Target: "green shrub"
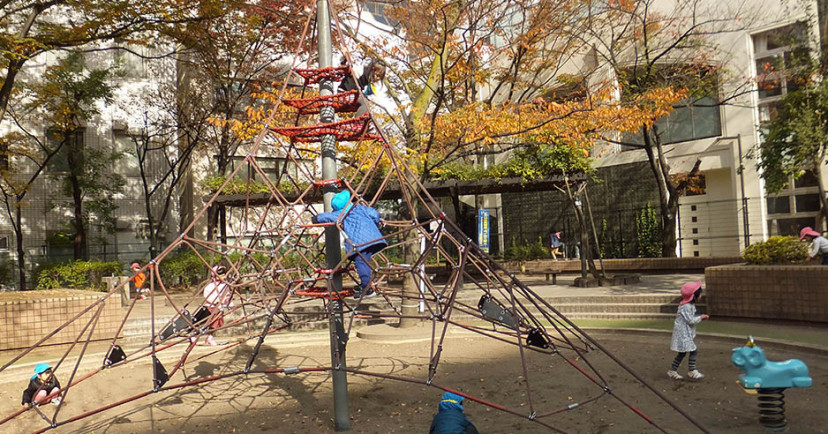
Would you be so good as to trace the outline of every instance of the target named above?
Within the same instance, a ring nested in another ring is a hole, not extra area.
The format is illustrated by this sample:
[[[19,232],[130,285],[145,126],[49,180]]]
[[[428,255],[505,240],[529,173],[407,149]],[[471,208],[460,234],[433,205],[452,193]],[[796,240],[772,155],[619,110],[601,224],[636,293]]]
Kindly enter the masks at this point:
[[[746,248],[743,253],[743,259],[750,264],[778,264],[791,263],[801,261],[807,258],[808,253],[806,244],[800,241],[795,237],[791,236],[774,236],[765,241],[753,244]]]
[[[624,246],[621,240],[619,228],[610,228],[606,219],[602,219],[600,234],[600,246],[602,258],[625,258]]]
[[[524,243],[520,245],[517,245],[515,238],[512,238],[511,245],[505,249],[504,255],[504,259],[511,261],[524,262],[526,261],[545,258],[549,256],[548,250],[544,244],[541,237],[539,237],[537,243]]]
[[[209,277],[208,268],[195,252],[188,248],[182,248],[165,257],[160,263],[159,270],[161,277],[165,283],[173,286],[193,286],[198,284]],[[209,256],[204,258],[209,260]]]
[[[267,184],[260,181],[252,180],[248,180],[244,178],[233,178],[225,187],[223,191],[226,194],[269,193],[270,189]],[[209,191],[214,192],[218,190],[223,185],[226,180],[226,178],[222,176],[212,176],[204,179],[202,183]]]
[[[536,243],[529,245],[529,249],[528,256],[530,260],[543,259],[550,256],[549,249],[544,245],[542,237],[538,237],[538,241]]]
[[[99,291],[106,291],[106,286],[102,281],[102,277],[120,274],[123,265],[118,262],[82,261],[73,261],[68,263],[56,264],[45,267],[39,271],[36,280],[37,282],[36,289],[54,289],[58,288],[91,289]]]
[[[661,233],[658,221],[658,215],[654,207],[648,202],[646,207],[636,216],[636,234],[638,242],[638,257],[661,257]]]

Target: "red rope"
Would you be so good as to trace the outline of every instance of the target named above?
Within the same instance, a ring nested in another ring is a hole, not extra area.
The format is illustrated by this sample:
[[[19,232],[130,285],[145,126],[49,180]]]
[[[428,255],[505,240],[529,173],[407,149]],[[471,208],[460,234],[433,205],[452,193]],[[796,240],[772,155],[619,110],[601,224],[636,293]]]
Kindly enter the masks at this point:
[[[353,90],[346,92],[301,99],[283,99],[282,102],[286,105],[296,108],[299,115],[305,115],[316,114],[320,112],[322,107],[331,106],[338,113],[349,113],[356,112],[359,106],[359,95],[357,90]]]
[[[283,135],[289,138],[294,142],[300,142],[305,143],[321,141],[322,137],[328,135],[332,135],[339,141],[380,140],[380,136],[368,132],[370,120],[370,114],[366,113],[358,117],[331,123],[319,123],[307,126],[287,127],[270,127],[272,131]]]
[[[343,298],[353,296],[355,292],[351,289],[344,289],[338,292],[330,291],[326,288],[322,287],[313,287],[304,290],[300,290],[295,292],[296,295],[317,298],[331,299],[335,300],[339,300]]]
[[[340,81],[351,74],[350,68],[347,66],[336,66],[338,67],[314,68],[294,68],[294,71],[299,75],[305,79],[305,85],[316,84],[323,80],[328,79],[335,81]]]
[[[329,179],[325,180],[316,181],[313,185],[315,189],[319,189],[326,186],[331,186],[342,187],[346,182],[342,179]]]

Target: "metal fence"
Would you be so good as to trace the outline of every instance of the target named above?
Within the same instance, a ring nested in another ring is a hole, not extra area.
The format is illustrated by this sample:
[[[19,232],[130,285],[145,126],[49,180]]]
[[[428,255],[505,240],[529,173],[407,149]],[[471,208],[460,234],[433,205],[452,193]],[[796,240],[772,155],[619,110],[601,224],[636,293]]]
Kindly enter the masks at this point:
[[[760,210],[761,198],[717,200],[702,200],[704,196],[683,198],[677,213],[677,256],[738,256],[741,250],[750,243],[762,240],[764,227]],[[600,250],[604,258],[661,257],[662,228],[660,224],[660,211],[656,203],[649,206],[629,207],[592,207],[594,229],[600,244],[593,247],[595,256]],[[542,222],[532,221],[521,222],[515,227],[507,229],[506,247],[512,244],[541,242],[548,246],[550,226],[561,232],[565,246],[564,251],[568,257],[578,257],[580,252],[580,231],[571,205],[565,207],[561,202],[556,208],[554,216]],[[584,204],[591,244],[595,244],[588,209]]]

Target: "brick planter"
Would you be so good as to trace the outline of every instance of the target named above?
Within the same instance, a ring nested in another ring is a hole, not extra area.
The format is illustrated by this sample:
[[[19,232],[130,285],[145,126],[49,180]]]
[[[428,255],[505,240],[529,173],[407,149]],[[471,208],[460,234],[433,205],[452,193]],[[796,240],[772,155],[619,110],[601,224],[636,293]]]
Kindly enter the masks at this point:
[[[25,348],[34,344],[101,298],[105,293],[71,290],[52,290],[48,291],[36,291],[0,293],[0,350],[20,348]],[[120,298],[116,295],[107,299],[95,328],[92,339],[112,339],[124,317]],[[44,344],[48,345],[74,342],[98,310],[96,306],[48,340]],[[83,336],[84,340],[88,335],[88,330]]]
[[[766,266],[739,264],[705,268],[705,291],[710,315],[719,316],[828,322],[828,266],[816,265],[770,265]]]

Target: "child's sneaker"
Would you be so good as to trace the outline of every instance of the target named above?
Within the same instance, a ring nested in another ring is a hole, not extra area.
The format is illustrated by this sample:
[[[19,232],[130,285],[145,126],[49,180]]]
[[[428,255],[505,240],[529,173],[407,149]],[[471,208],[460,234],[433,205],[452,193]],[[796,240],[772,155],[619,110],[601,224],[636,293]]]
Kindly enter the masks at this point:
[[[694,380],[698,380],[703,378],[704,376],[702,373],[697,370],[693,370],[688,372],[688,377]]]
[[[377,292],[371,288],[368,288],[366,292],[362,296],[362,298],[371,298],[376,296],[377,294]]]
[[[357,287],[354,291],[354,295],[353,298],[357,300],[361,299],[362,297],[362,290]]]
[[[677,371],[673,370],[669,370],[668,369],[667,374],[670,379],[677,380],[682,380],[683,378]],[[694,372],[698,372],[696,371],[691,371]]]
[[[60,398],[58,397],[56,397],[51,400],[51,404],[56,406],[60,404],[61,402]]]

